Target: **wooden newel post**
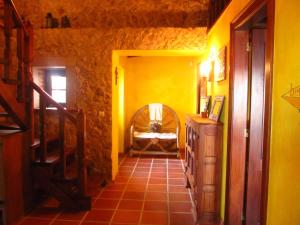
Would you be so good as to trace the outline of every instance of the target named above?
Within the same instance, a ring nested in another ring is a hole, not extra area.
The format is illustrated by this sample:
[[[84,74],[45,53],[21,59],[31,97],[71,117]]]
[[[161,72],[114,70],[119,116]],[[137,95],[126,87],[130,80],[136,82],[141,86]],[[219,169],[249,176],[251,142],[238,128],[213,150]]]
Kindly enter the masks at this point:
[[[78,185],[80,193],[80,194],[84,195],[86,191],[87,177],[87,171],[85,163],[85,152],[86,124],[86,118],[81,109],[77,115],[77,148],[78,168]]]
[[[39,111],[40,127],[40,160],[41,162],[45,162],[47,157],[47,148],[46,131],[46,122],[45,117],[46,109],[46,105],[42,97],[40,95],[40,107]]]

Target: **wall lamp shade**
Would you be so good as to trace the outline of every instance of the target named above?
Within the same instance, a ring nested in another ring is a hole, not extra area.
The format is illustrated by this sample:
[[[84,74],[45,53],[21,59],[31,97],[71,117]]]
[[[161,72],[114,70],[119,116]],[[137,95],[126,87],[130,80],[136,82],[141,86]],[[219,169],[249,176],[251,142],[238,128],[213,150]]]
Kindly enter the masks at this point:
[[[208,60],[204,61],[199,65],[199,73],[200,77],[204,77],[209,79],[211,72],[212,66],[212,62]]]

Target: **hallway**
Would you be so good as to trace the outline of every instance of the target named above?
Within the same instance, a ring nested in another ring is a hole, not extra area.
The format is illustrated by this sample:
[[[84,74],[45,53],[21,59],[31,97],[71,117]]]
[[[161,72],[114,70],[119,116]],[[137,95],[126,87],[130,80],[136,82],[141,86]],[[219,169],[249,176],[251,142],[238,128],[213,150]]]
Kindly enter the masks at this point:
[[[120,167],[119,173],[114,183],[109,185],[101,190],[97,190],[94,194],[93,207],[90,212],[73,213],[63,212],[54,208],[48,207],[44,207],[36,210],[23,220],[19,225],[119,225],[139,225],[194,225],[193,216],[191,212],[192,206],[189,191],[185,187],[185,177],[183,171],[183,162],[177,159],[157,158],[140,158],[134,157],[132,158],[125,158]]]

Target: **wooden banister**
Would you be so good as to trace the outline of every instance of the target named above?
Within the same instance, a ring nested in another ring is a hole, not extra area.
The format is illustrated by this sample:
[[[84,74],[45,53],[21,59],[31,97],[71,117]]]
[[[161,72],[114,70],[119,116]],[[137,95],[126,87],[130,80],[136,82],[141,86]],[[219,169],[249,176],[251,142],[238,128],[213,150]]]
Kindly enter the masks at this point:
[[[23,29],[26,34],[28,34],[26,26],[25,26],[21,17],[18,12],[14,3],[12,0],[4,0],[4,7],[9,7],[11,10],[14,21],[17,27],[19,27]]]
[[[60,114],[62,114],[72,122],[75,124],[76,124],[76,118],[65,109],[62,105],[58,103],[46,92],[42,89],[36,84],[33,82],[31,82],[31,85],[33,89],[39,93],[41,98],[42,98],[47,102],[45,103],[49,103],[53,106],[57,108]]]

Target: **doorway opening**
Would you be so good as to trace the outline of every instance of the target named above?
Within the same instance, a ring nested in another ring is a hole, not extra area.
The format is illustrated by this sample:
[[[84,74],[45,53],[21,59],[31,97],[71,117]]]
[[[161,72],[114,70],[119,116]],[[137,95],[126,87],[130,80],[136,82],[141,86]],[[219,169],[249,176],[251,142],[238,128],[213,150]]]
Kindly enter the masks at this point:
[[[273,44],[274,22],[274,1],[253,1],[239,17],[232,22],[231,27],[231,58],[230,93],[228,141],[227,182],[225,223],[228,225],[254,225],[266,223],[267,195],[268,189],[269,157],[271,101],[271,88]]]
[[[131,119],[136,111],[146,105],[153,103],[159,103],[164,104],[172,108],[179,116],[181,127],[184,127],[184,122],[185,114],[190,113],[196,113],[197,101],[197,69],[203,52],[187,50],[116,50],[113,51],[112,68],[112,154],[113,180],[117,173],[119,161],[119,155],[126,154],[130,148],[128,127]],[[184,128],[180,136],[180,148],[184,149]]]

